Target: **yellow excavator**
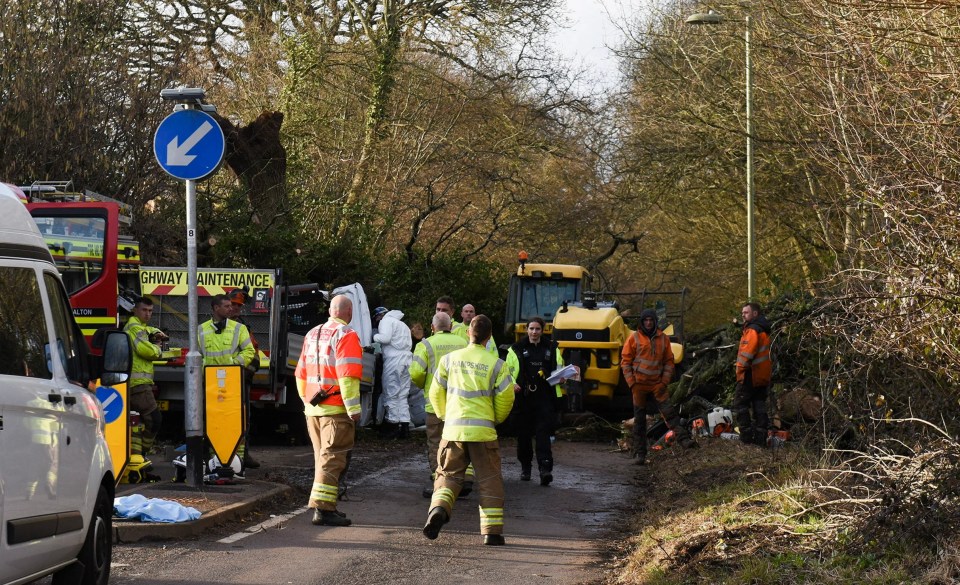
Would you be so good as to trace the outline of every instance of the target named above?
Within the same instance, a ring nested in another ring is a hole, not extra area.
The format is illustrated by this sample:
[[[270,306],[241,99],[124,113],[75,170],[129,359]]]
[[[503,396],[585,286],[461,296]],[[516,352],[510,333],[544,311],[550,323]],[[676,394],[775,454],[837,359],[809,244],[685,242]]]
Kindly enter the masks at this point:
[[[582,380],[565,382],[564,387],[570,412],[589,410],[608,412],[632,412],[631,394],[622,378],[620,367],[620,354],[626,339],[632,335],[641,311],[645,308],[655,308],[658,316],[658,325],[670,338],[678,373],[682,365],[684,354],[683,317],[687,291],[590,292],[590,272],[583,266],[529,263],[526,252],[520,252],[518,271],[511,277],[505,320],[505,333],[516,342],[525,336],[526,325],[532,317],[539,316],[546,322],[545,334],[557,342],[566,363],[579,366]]]

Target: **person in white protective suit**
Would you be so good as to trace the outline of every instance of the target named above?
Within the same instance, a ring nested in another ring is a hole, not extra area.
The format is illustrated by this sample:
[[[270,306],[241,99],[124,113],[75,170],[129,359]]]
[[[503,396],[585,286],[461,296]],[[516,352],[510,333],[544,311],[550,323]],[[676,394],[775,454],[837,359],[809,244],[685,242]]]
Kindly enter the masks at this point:
[[[412,359],[411,346],[411,335],[409,327],[402,321],[404,314],[398,310],[389,310],[384,307],[377,307],[374,311],[374,321],[378,329],[373,341],[380,343],[383,355],[382,399],[384,407],[383,435],[404,439],[409,436],[410,415],[408,396],[410,388],[409,377],[409,365]]]

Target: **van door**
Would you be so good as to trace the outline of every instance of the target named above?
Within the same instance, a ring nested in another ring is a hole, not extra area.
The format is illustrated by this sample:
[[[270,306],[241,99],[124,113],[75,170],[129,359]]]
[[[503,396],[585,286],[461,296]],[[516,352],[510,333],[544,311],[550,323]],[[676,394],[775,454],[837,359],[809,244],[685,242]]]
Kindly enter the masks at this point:
[[[0,450],[0,476],[2,480],[2,524],[0,528],[0,557],[6,560],[0,564],[0,582],[8,572],[14,576],[30,566],[48,566],[72,558],[76,549],[60,545],[55,537],[61,515],[69,510],[60,497],[71,485],[61,477],[61,423],[64,410],[62,395],[57,389],[49,352],[51,346],[50,325],[46,317],[37,271],[29,263],[12,261],[0,268],[0,356],[0,404],[3,420],[2,428],[4,449]]]
[[[82,539],[84,535],[80,510],[90,510],[90,484],[99,485],[99,477],[91,477],[100,421],[100,407],[93,399],[93,394],[81,385],[80,381],[88,378],[85,370],[86,357],[81,334],[71,316],[71,308],[58,278],[52,273],[44,272],[44,284],[52,318],[56,363],[54,367],[54,389],[61,395],[63,408],[60,431],[60,476],[69,489],[60,491],[59,499],[69,517],[60,519],[61,523],[67,521],[68,525],[61,525],[57,532],[61,537]],[[92,497],[97,497],[94,489]],[[74,531],[74,535],[64,536]]]

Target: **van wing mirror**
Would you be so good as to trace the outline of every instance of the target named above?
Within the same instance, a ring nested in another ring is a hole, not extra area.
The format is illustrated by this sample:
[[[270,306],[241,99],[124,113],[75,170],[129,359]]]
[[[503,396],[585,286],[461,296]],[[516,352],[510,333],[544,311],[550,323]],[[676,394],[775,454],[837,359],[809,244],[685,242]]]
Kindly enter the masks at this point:
[[[131,370],[132,354],[131,344],[128,336],[124,331],[115,330],[107,332],[102,358],[101,379],[101,384],[109,386],[127,381]]]

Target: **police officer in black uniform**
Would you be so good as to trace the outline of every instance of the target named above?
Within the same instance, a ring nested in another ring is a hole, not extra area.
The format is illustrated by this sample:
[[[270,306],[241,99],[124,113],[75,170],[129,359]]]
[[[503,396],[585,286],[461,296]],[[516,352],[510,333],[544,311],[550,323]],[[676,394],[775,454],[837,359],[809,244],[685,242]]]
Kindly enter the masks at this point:
[[[535,316],[527,324],[527,338],[518,342],[511,347],[507,355],[507,365],[515,381],[515,392],[514,415],[517,432],[517,457],[521,465],[521,481],[530,481],[534,451],[530,443],[534,443],[541,485],[548,486],[553,480],[553,459],[550,439],[555,427],[557,415],[561,407],[561,395],[558,387],[550,385],[547,379],[554,370],[564,367],[556,342],[543,338],[544,320]]]

